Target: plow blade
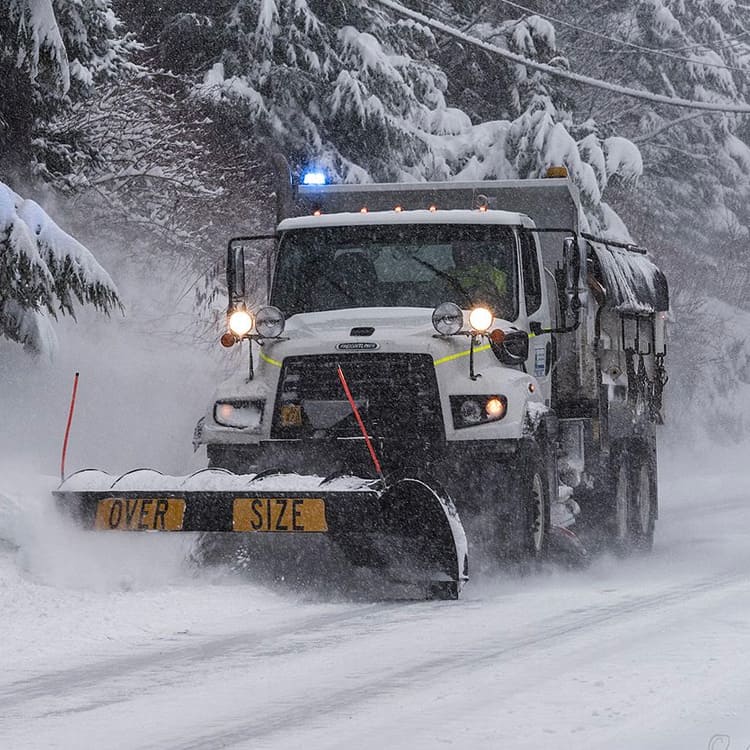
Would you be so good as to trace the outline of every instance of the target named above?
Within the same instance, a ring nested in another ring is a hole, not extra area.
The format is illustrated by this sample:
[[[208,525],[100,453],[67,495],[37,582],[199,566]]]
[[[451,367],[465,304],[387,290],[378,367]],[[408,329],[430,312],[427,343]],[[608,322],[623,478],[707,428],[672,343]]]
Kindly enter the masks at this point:
[[[81,527],[100,531],[183,532],[220,532],[269,535],[276,534],[325,534],[353,564],[383,570],[391,579],[406,583],[427,584],[433,597],[455,598],[468,575],[467,538],[452,502],[418,479],[403,479],[387,487],[382,482],[347,476],[327,480],[320,477],[284,474],[237,475],[223,470],[207,469],[187,477],[170,477],[151,470],[139,470],[117,477],[93,469],[76,473],[64,481],[54,494],[59,507]]]

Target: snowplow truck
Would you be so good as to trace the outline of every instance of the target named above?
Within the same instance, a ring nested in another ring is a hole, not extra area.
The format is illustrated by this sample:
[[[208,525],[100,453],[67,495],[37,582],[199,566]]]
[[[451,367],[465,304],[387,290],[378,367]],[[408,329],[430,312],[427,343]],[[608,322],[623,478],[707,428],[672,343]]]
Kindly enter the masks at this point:
[[[235,375],[219,386],[196,430],[195,445],[206,446],[209,468],[185,479],[138,471],[118,477],[87,471],[72,476],[61,485],[57,496],[87,526],[102,529],[184,530],[254,534],[323,534],[343,550],[350,563],[381,569],[394,579],[425,583],[433,596],[455,599],[468,576],[469,545],[477,544],[503,560],[542,560],[561,538],[583,535],[587,542],[624,549],[651,547],[657,513],[656,427],[663,419],[668,291],[666,279],[643,248],[587,234],[577,190],[559,167],[548,178],[500,181],[356,185],[286,184],[278,192],[278,223],[274,234],[231,239],[227,252],[228,325],[222,344],[247,350]],[[273,248],[260,254],[260,242]]]

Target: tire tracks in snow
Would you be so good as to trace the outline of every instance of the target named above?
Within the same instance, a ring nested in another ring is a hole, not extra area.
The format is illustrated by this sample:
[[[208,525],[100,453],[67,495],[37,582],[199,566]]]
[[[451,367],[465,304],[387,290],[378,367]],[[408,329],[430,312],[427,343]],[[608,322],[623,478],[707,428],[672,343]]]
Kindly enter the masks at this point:
[[[138,691],[141,695],[178,687],[184,678],[187,685],[203,672],[221,673],[223,666],[243,669],[256,659],[268,660],[293,653],[296,659],[304,654],[370,635],[379,628],[434,622],[446,606],[460,608],[462,604],[390,602],[369,604],[344,612],[318,614],[294,620],[286,626],[246,631],[162,651],[103,660],[89,665],[56,671],[0,686],[0,716],[8,717],[11,707],[29,717],[57,717],[81,713],[132,699],[133,677],[140,674]],[[299,721],[363,704],[385,692],[428,685],[447,674],[468,671],[490,664],[518,658],[545,643],[585,632],[648,611],[663,612],[709,593],[718,592],[740,582],[747,582],[746,573],[735,573],[671,587],[661,591],[587,609],[571,609],[527,625],[528,635],[516,636],[500,630],[488,640],[485,634],[481,648],[466,645],[446,654],[429,657],[407,667],[398,666],[373,680],[363,676],[361,685],[326,691],[294,708]],[[193,735],[189,741],[168,744],[176,750],[197,750],[208,747],[226,747],[276,734],[289,729],[288,713],[265,712],[261,720],[247,720],[211,734]],[[44,698],[44,712],[29,705]],[[470,622],[475,622],[476,608]],[[512,597],[506,605],[513,606]]]
[[[584,631],[610,624],[625,618],[636,616],[648,610],[662,613],[708,594],[718,593],[739,583],[749,584],[747,574],[738,573],[720,579],[712,578],[694,584],[682,585],[657,593],[638,597],[630,601],[596,607],[583,616],[575,610],[541,621],[530,635],[513,638],[502,632],[489,643],[485,640],[480,652],[476,648],[462,649],[401,668],[356,687],[327,691],[302,705],[295,705],[295,719],[298,725],[331,713],[351,713],[352,709],[378,697],[385,692],[392,693],[402,689],[412,690],[432,684],[437,680],[445,681],[450,673],[467,672],[492,664],[501,664],[503,660],[523,659],[527,652],[550,642],[572,636],[580,636]],[[218,732],[193,736],[186,742],[169,743],[170,750],[203,750],[209,747],[230,747],[264,739],[289,730],[289,716],[287,710],[275,714],[264,711],[261,718],[242,722]],[[140,747],[148,748],[156,746],[146,744]]]
[[[235,657],[238,653],[250,659],[256,652],[265,655],[274,650],[273,643],[277,641],[283,642],[290,636],[310,630],[323,631],[393,609],[401,608],[398,604],[393,603],[384,606],[380,604],[368,604],[346,612],[326,613],[296,619],[288,625],[281,627],[274,625],[270,629],[257,631],[251,629],[230,635],[181,646],[154,653],[152,649],[134,656],[114,657],[83,666],[64,669],[39,675],[0,686],[0,715],[5,714],[8,708],[40,698],[55,697],[61,694],[91,688],[139,672],[166,672],[180,667],[217,659]],[[164,642],[156,642],[162,647]]]

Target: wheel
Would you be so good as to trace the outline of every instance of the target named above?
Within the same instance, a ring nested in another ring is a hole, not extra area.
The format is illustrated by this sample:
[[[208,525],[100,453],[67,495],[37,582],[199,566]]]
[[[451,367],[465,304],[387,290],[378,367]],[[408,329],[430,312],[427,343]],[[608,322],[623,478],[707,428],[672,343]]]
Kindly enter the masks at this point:
[[[630,540],[633,548],[640,551],[650,551],[653,546],[656,515],[656,499],[655,463],[652,459],[651,454],[646,447],[642,446],[639,450],[635,451],[632,469],[633,480],[632,485],[630,523]]]
[[[620,554],[626,554],[630,549],[632,523],[631,519],[632,507],[631,474],[632,476],[630,457],[628,451],[621,451],[617,457],[617,466],[615,474],[615,482],[613,498],[612,529],[612,540],[615,551]]]
[[[427,591],[426,599],[431,600],[457,600],[459,597],[459,584],[455,581],[436,581],[429,584]]]
[[[614,484],[611,497],[610,522],[610,537],[611,545],[618,554],[628,554],[633,551],[647,551],[652,548],[656,515],[656,499],[655,462],[647,444],[633,439],[612,454],[611,473]]]
[[[510,502],[509,524],[511,557],[520,562],[537,562],[543,558],[547,550],[549,523],[549,497],[547,477],[548,473],[538,448],[534,447],[521,454],[515,468],[518,478],[515,495],[508,498]]]

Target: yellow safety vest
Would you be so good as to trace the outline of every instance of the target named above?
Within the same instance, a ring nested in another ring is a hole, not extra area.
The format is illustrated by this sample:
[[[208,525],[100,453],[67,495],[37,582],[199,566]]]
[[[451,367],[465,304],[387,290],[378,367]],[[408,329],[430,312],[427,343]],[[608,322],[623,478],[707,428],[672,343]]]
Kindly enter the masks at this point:
[[[481,263],[476,265],[465,268],[456,269],[450,272],[451,277],[463,288],[473,301],[485,301],[491,304],[497,304],[504,301],[507,290],[507,278],[505,272],[488,263]]]

